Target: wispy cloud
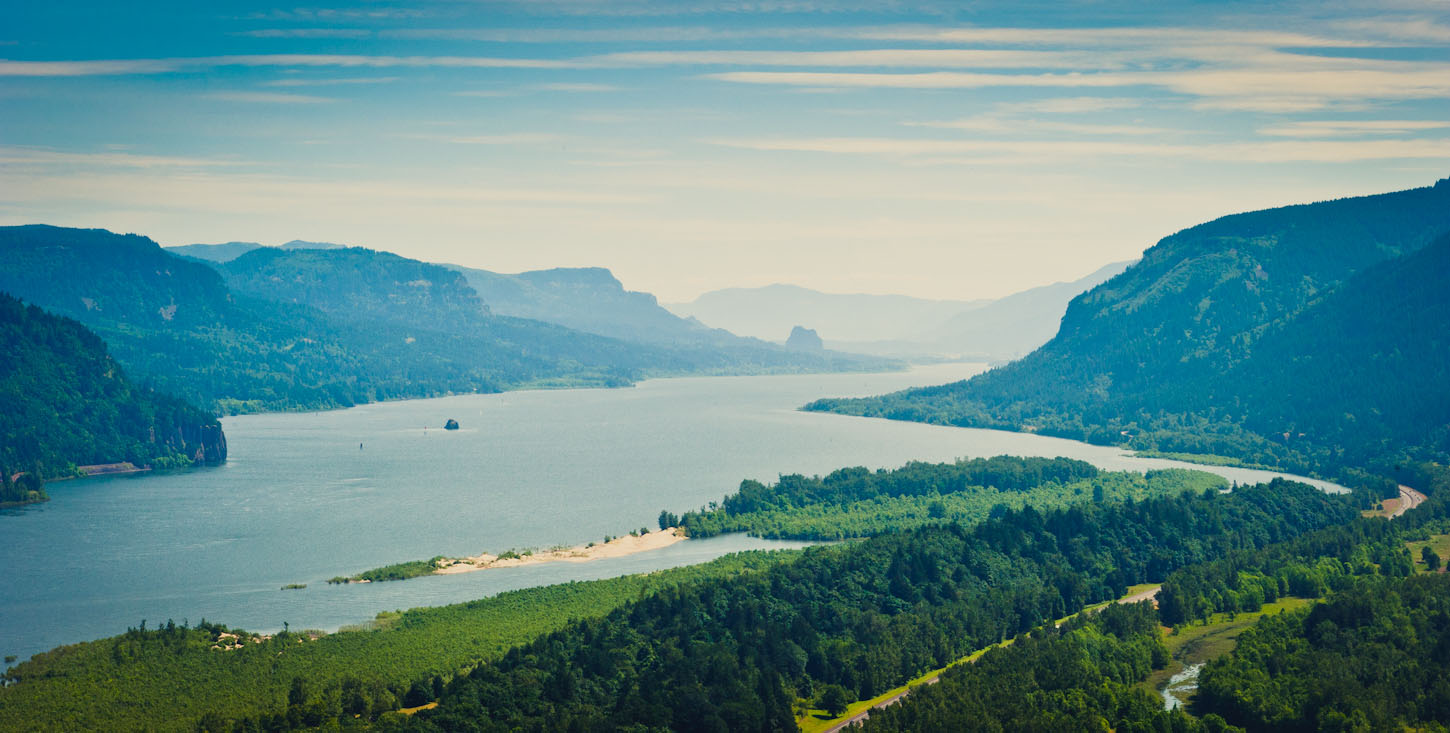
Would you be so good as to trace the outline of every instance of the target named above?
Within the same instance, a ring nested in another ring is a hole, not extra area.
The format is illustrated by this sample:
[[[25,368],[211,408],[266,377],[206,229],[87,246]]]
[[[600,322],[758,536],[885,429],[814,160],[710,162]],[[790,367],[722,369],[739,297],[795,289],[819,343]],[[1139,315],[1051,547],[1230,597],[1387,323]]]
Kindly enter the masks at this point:
[[[264,82],[262,86],[279,87],[314,87],[319,86],[387,84],[398,81],[399,77],[395,76],[380,77],[321,78],[315,79],[290,78]]]
[[[362,39],[369,38],[373,35],[372,31],[366,29],[346,28],[297,28],[293,29],[262,29],[237,32],[236,35],[258,38],[301,39]]]
[[[533,88],[543,91],[596,93],[619,91],[619,87],[613,85],[594,83],[549,83],[537,85]]]
[[[968,27],[946,28],[923,26],[898,26],[847,30],[842,34],[861,39],[950,43],[1036,45],[1060,47],[1117,47],[1130,48],[1148,45],[1172,47],[1247,47],[1280,48],[1367,47],[1380,45],[1374,42],[1336,36],[1280,31],[1221,28],[1170,27],[1152,26],[1057,28],[991,27]]]
[[[1230,106],[1279,110],[1314,109],[1334,102],[1385,99],[1426,99],[1450,96],[1450,64],[1419,63],[1377,68],[1318,70],[1257,68],[1193,70],[1187,71],[1021,74],[957,72],[888,73],[849,72],[739,71],[705,74],[705,78],[737,83],[814,87],[923,89],[959,89],[1004,87],[1041,88],[1114,88],[1139,86],[1158,87],[1189,96],[1224,100]]]
[[[589,65],[582,62],[565,60],[463,56],[396,56],[317,54],[272,54],[156,59],[134,59],[79,61],[30,61],[0,60],[0,76],[29,77],[102,76],[168,73],[231,66],[254,67],[427,68],[514,68],[559,69],[583,68]]]
[[[1310,138],[1373,135],[1398,135],[1438,129],[1450,129],[1450,121],[1412,120],[1360,120],[1356,121],[1336,120],[1319,120],[1294,122],[1281,125],[1258,128],[1257,132],[1261,135]]]
[[[589,57],[590,61],[603,65],[642,66],[672,65],[685,66],[790,67],[815,68],[848,67],[914,68],[1077,69],[1122,67],[1112,57],[1098,53],[1059,51],[995,49],[866,49],[846,51],[648,51],[605,54]]]
[[[706,142],[730,147],[766,151],[787,151],[907,157],[912,156],[966,155],[987,157],[1026,156],[1037,158],[1096,157],[1162,157],[1266,163],[1301,162],[1350,162],[1370,160],[1450,158],[1450,139],[1339,141],[1281,141],[1249,143],[1185,144],[1103,141],[934,140],[928,139],[871,138],[798,138],[794,139],[715,139]]]
[[[462,136],[407,134],[400,137],[455,144],[508,146],[550,144],[564,140],[563,136],[546,133],[507,133],[501,134]]]
[[[1421,42],[1439,44],[1450,43],[1450,26],[1443,25],[1430,18],[1418,17],[1404,17],[1346,20],[1333,23],[1333,27],[1361,36],[1368,35],[1377,37],[1387,42]],[[1442,10],[1446,9],[1445,3],[1437,3]]]
[[[281,93],[238,91],[216,92],[202,95],[204,98],[229,102],[269,104],[313,104],[330,103],[336,101],[332,98],[307,95]]]
[[[223,159],[180,156],[145,155],[120,152],[93,153],[55,150],[48,148],[17,146],[0,146],[0,163],[15,164],[136,168],[199,168],[228,167],[254,165],[255,161],[242,161]],[[110,150],[121,150],[131,147],[123,145],[107,145]]]
[[[383,38],[407,40],[447,40],[507,43],[673,43],[807,37],[821,35],[817,31],[807,28],[761,28],[735,29],[677,26],[656,26],[639,28],[431,28],[379,30],[378,35]]]
[[[954,120],[914,122],[903,123],[908,126],[965,130],[978,132],[1013,133],[1045,132],[1084,135],[1154,135],[1176,132],[1166,128],[1135,124],[1110,124],[1015,118],[991,115],[985,115]]]

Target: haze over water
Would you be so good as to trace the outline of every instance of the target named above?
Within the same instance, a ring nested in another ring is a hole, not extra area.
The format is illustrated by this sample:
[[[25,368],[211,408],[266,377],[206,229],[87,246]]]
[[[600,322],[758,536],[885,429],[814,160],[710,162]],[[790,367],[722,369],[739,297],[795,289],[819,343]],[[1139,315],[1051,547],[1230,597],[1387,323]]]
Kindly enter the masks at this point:
[[[748,477],[771,482],[781,473],[818,474],[844,466],[893,467],[911,460],[939,461],[1004,454],[1076,457],[1109,469],[1144,469],[1187,464],[1125,456],[1117,449],[1031,435],[799,412],[797,407],[818,397],[870,395],[964,378],[983,369],[982,365],[948,364],[884,374],[685,378],[647,381],[631,389],[532,391],[384,403],[330,412],[252,415],[224,419],[232,458],[222,466],[176,473],[53,483],[49,503],[0,512],[0,562],[13,569],[6,594],[0,601],[0,654],[24,657],[58,645],[111,635],[140,623],[207,619],[252,630],[323,628],[365,621],[380,611],[469,600],[516,588],[632,573],[692,563],[746,548],[800,546],[736,536],[680,543],[664,550],[582,564],[564,563],[363,585],[328,586],[324,579],[406,560],[588,542],[654,525],[660,509],[682,512],[719,499]],[[1240,483],[1268,479],[1270,472],[1205,467]],[[452,417],[463,429],[446,432],[440,426]],[[288,583],[307,583],[304,590],[278,590]]]

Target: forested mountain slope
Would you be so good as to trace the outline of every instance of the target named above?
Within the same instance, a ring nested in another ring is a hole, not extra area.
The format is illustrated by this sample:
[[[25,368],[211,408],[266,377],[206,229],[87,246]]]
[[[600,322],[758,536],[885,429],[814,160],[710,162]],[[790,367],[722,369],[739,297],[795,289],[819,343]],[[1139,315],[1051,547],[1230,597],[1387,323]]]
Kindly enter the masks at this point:
[[[646,369],[687,370],[690,364],[669,351],[641,347],[539,321],[492,315],[462,275],[445,267],[372,250],[352,247],[321,250],[264,248],[218,266],[228,285],[238,292],[261,299],[316,309],[357,336],[379,327],[394,332],[386,348],[428,352],[431,359],[455,365],[457,373],[485,380],[495,373],[495,389],[529,379],[575,377],[587,382],[621,384],[641,377]]]
[[[130,462],[138,466],[173,466],[226,460],[227,447],[220,423],[211,415],[179,399],[132,384],[99,337],[72,319],[56,316],[0,292],[0,406],[0,471],[9,490],[11,472],[30,472],[45,478],[71,475],[78,465]],[[0,502],[16,501],[22,497],[0,495]]]
[[[414,327],[405,308],[396,320],[377,318],[378,310],[359,305],[343,288],[361,288],[374,273],[333,271],[327,286],[340,291],[328,296],[321,285],[309,291],[281,281],[279,270],[253,296],[232,290],[217,271],[202,263],[171,255],[145,237],[46,226],[0,227],[0,289],[83,322],[106,340],[112,353],[134,376],[199,403],[229,411],[333,407],[388,398],[429,396],[453,392],[492,391],[541,380],[563,380],[584,384],[624,384],[635,378],[648,359],[617,341],[590,360],[579,360],[571,350],[587,350],[578,338],[609,341],[545,324],[494,318],[495,329],[460,344],[452,333]],[[308,250],[286,252],[270,249],[255,253],[259,259],[325,254]],[[366,286],[370,295],[395,285],[390,279],[387,285]],[[443,308],[463,309],[445,298]],[[329,250],[346,258],[350,250]],[[337,306],[333,315],[319,308]]]
[[[545,321],[596,334],[645,343],[690,344],[709,343],[717,339],[730,340],[732,336],[679,317],[660,306],[652,294],[626,290],[608,269],[600,268],[562,268],[507,274],[449,265],[464,276],[491,310],[497,313]]]
[[[509,275],[446,264],[465,276],[487,307],[495,313],[539,320],[652,348],[666,349],[693,370],[723,373],[879,369],[894,366],[889,360],[830,351],[802,352],[757,339],[740,337],[722,329],[710,328],[693,319],[682,318],[661,307],[653,294],[626,290],[607,268],[558,268]]]
[[[1123,272],[1132,262],[1117,262],[1105,266],[1077,280],[1050,284],[1015,293],[957,315],[928,334],[926,339],[937,351],[995,359],[1015,358],[1029,352],[1052,338],[1068,304],[1074,297]]]
[[[1444,364],[1446,289],[1433,285],[1444,266],[1445,245],[1426,247],[1450,229],[1450,179],[1431,187],[1229,216],[1170,236],[1146,252],[1140,264],[1072,301],[1056,338],[1027,357],[968,381],[861,400],[822,400],[810,408],[904,419],[1024,430],[1163,451],[1215,453],[1302,470],[1337,471],[1347,465],[1360,465],[1367,449],[1362,435],[1346,440],[1367,418],[1377,436],[1412,440],[1405,449],[1415,458],[1445,457],[1445,412],[1432,409],[1445,401],[1444,381],[1430,381]]]
[[[743,731],[795,730],[792,700],[836,684],[852,699],[867,699],[960,657],[1098,601],[1119,597],[1129,584],[1157,578],[1187,564],[1221,557],[1232,549],[1262,546],[1352,518],[1348,504],[1307,486],[1278,482],[1221,496],[1217,491],[1125,504],[1091,504],[1050,512],[1009,512],[975,527],[953,525],[890,533],[857,543],[813,548],[796,562],[723,582],[706,582],[653,596],[603,617],[571,624],[454,679],[441,694],[438,707],[381,727],[405,730],[594,730],[647,729]]]

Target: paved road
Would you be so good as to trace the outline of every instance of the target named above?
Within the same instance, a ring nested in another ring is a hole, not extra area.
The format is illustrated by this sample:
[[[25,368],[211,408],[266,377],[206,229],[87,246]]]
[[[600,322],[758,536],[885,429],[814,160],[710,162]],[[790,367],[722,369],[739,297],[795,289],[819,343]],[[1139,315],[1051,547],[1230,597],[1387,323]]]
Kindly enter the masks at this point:
[[[1424,502],[1427,497],[1423,493],[1419,492],[1412,488],[1405,485],[1399,485],[1400,501],[1398,508],[1390,515],[1390,518],[1398,517],[1410,509]]]
[[[826,733],[835,733],[851,725],[865,720],[869,717],[872,710],[882,709],[897,703],[909,694],[912,689],[908,689],[881,702],[827,729]],[[1160,587],[1155,587],[1118,599],[1114,603],[1135,603],[1147,600],[1154,600],[1160,591]],[[920,684],[936,684],[939,680],[939,676],[932,676]]]

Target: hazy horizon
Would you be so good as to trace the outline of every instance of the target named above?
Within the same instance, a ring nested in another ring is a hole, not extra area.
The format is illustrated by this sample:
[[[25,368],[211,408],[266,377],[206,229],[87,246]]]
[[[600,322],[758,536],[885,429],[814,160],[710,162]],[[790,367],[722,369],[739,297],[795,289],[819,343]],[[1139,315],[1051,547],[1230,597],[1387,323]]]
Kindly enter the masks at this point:
[[[580,266],[607,266],[628,286],[676,304],[716,289],[790,283],[829,293],[901,294],[932,299],[996,298],[1136,257],[1164,235],[1230,213],[1429,185],[1450,173],[1450,14],[1443,3],[1095,4],[877,4],[848,2],[425,2],[404,7],[352,0],[286,10],[246,3],[59,6],[39,4],[7,8],[0,38],[0,188],[0,224],[44,223],[142,233],[167,246],[209,242],[306,240],[338,242],[500,272]]]

